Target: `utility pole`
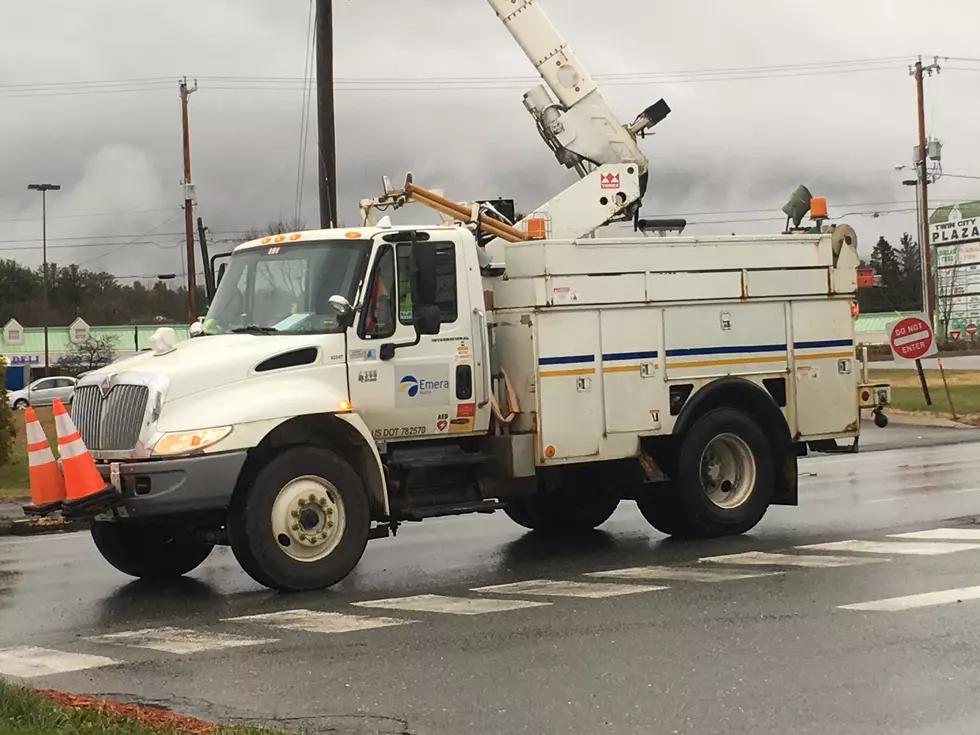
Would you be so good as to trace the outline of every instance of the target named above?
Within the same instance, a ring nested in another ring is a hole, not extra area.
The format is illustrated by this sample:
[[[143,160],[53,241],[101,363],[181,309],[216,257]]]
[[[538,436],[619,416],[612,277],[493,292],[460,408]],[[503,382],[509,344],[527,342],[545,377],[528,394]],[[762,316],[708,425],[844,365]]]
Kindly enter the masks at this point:
[[[940,66],[936,62],[924,68],[920,57],[909,73],[915,78],[917,93],[918,132],[918,154],[916,162],[920,197],[919,205],[921,225],[920,238],[920,247],[922,258],[925,290],[923,299],[930,324],[935,328],[935,301],[928,203],[928,153],[925,120],[924,86],[923,79],[925,73],[940,72]]]
[[[191,171],[190,140],[188,106],[189,96],[198,89],[196,81],[193,88],[189,88],[186,77],[179,82],[182,120],[183,146],[184,181],[183,181],[185,200],[184,204],[187,270],[188,310],[189,318],[191,325],[197,320],[196,297],[196,275],[193,209],[194,189],[192,182]]]
[[[334,66],[332,0],[316,0],[316,62],[317,84],[319,196],[320,224],[321,228],[330,228],[337,224],[336,130],[334,98]]]

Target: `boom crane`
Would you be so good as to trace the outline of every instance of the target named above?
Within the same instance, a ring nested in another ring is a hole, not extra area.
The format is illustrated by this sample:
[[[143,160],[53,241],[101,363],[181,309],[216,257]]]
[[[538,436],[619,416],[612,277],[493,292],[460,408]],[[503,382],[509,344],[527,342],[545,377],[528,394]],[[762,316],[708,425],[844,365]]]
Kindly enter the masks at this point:
[[[490,6],[538,71],[544,83],[524,94],[524,105],[534,119],[540,134],[562,164],[577,171],[583,179],[535,212],[552,220],[554,230],[548,234],[556,238],[574,238],[586,235],[611,221],[635,216],[645,193],[649,174],[649,163],[636,142],[669,114],[670,109],[663,99],[648,108],[629,126],[622,124],[606,103],[593,79],[547,16],[536,0],[488,0]]]

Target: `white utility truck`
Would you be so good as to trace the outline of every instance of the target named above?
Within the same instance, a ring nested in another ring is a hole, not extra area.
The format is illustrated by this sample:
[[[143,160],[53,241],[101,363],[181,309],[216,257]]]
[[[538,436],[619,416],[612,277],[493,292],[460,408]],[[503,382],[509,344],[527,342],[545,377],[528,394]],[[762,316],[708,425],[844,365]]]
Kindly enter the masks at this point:
[[[72,416],[105,478],[118,494],[113,508],[92,518],[95,544],[110,563],[135,577],[184,575],[205,560],[215,544],[229,544],[246,572],[263,585],[289,591],[330,587],[357,565],[369,539],[390,536],[406,521],[499,510],[530,530],[571,532],[591,530],[607,520],[622,500],[633,500],[653,527],[672,536],[703,537],[743,533],[757,525],[771,504],[797,505],[797,458],[810,448],[834,449],[838,440],[858,441],[861,408],[877,411],[889,403],[889,387],[862,384],[852,316],[858,258],[853,229],[824,225],[767,237],[664,237],[677,223],[644,222],[637,217],[650,169],[636,142],[670,111],[661,100],[626,127],[614,117],[592,80],[534,0],[488,0],[546,83],[525,95],[525,105],[560,162],[580,173],[580,181],[524,218],[508,217],[499,203],[458,204],[412,184],[362,203],[365,227],[288,233],[242,244],[230,256],[206,317],[182,343],[165,327],[152,337],[152,350],[91,373],[76,388]],[[423,203],[443,214],[442,225],[405,227],[373,219],[374,211]]]

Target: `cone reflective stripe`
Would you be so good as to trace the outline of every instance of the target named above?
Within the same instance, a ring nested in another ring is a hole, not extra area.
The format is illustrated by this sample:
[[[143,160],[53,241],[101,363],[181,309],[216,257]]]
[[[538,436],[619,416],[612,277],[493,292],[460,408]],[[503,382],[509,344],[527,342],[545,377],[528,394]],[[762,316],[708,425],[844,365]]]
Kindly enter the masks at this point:
[[[121,497],[115,489],[103,479],[71,418],[59,399],[54,399],[54,415],[58,438],[58,447],[66,489],[66,499],[62,504],[63,515],[67,518],[77,518],[96,515],[121,503]]]
[[[29,473],[32,503],[24,508],[25,514],[42,516],[59,510],[66,495],[66,489],[64,481],[47,438],[32,407],[28,407],[25,412]]]

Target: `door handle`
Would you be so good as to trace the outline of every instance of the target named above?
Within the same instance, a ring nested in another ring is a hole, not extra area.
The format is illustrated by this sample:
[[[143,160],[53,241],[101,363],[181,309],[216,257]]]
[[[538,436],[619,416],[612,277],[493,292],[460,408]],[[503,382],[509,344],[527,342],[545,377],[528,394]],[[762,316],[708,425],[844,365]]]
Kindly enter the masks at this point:
[[[490,390],[491,392],[489,337],[487,326],[487,321],[485,313],[475,306],[472,311],[479,318],[480,328],[481,352],[484,363],[483,370],[481,370],[481,383],[483,399],[478,405],[478,408],[485,408],[490,402]]]

